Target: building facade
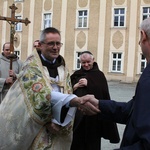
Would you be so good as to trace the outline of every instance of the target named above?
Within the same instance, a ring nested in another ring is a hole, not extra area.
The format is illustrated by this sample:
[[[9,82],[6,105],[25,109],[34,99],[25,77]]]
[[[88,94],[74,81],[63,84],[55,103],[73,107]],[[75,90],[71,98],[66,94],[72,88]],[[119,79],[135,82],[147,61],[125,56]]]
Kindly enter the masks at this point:
[[[150,0],[4,0],[0,2],[0,15],[8,17],[11,16],[11,11],[9,7],[14,3],[18,9],[16,10],[15,14],[16,18],[20,18],[22,19],[27,18],[32,22],[27,26],[20,23],[16,24],[15,29],[16,29],[14,41],[15,51],[20,58],[23,61],[30,55],[33,49],[33,44],[34,40],[39,39],[40,33],[44,28],[51,26],[58,28],[61,32],[63,46],[62,47],[60,53],[65,59],[70,73],[71,73],[75,70],[80,68],[79,56],[82,51],[88,50],[92,52],[99,66],[100,70],[102,70],[106,76],[107,80],[118,80],[122,82],[137,82],[142,72],[146,65],[146,61],[143,55],[142,55],[140,47],[138,43],[139,42],[140,32],[139,28],[142,20],[150,16]],[[0,44],[2,50],[3,43],[10,40],[10,26],[8,22],[0,20],[0,37],[1,41]]]

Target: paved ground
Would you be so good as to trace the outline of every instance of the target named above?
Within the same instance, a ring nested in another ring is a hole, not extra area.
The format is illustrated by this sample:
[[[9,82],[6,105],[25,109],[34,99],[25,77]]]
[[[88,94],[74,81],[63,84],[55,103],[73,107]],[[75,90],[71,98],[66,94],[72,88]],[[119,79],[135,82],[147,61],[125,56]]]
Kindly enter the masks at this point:
[[[125,83],[115,82],[111,82],[113,81],[109,82],[108,83],[109,89],[111,97],[111,99],[118,101],[123,101],[121,102],[125,101],[125,102],[131,99],[135,92],[135,90],[136,84]],[[117,144],[113,144],[109,143],[110,142],[104,139],[103,138],[101,142],[102,142],[101,150],[112,150],[116,148],[119,148],[120,144],[121,143]],[[118,125],[119,133],[122,140],[122,137],[124,129],[125,126],[120,124],[116,124]]]

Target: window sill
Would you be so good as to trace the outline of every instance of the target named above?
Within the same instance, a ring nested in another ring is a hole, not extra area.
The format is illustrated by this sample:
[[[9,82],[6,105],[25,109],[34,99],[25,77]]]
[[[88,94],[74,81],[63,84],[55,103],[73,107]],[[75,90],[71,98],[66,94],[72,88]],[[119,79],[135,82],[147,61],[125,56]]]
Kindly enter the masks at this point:
[[[22,31],[23,30],[18,30],[17,32],[17,30],[14,32],[21,33]]]
[[[120,29],[125,30],[128,28],[126,27],[122,27],[118,26],[116,27],[112,27],[109,29],[118,29],[116,30]]]
[[[109,74],[112,75],[110,74],[120,75],[124,75],[124,73],[120,72],[111,72],[113,71],[107,73]]]
[[[22,1],[14,1],[15,3],[24,2],[24,0],[20,0]]]
[[[75,28],[75,30],[89,30],[89,28]]]

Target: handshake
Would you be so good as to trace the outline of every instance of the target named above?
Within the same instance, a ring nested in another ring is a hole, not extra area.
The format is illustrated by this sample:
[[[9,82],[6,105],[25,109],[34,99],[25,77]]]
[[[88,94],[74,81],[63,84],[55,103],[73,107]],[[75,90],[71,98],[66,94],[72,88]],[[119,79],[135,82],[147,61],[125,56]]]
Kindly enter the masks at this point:
[[[99,107],[99,100],[98,100],[93,96],[95,95],[85,95],[87,96],[77,97],[75,98],[70,101],[70,106],[72,107],[76,107],[80,110],[81,110],[83,114],[88,115],[94,115],[100,112]]]

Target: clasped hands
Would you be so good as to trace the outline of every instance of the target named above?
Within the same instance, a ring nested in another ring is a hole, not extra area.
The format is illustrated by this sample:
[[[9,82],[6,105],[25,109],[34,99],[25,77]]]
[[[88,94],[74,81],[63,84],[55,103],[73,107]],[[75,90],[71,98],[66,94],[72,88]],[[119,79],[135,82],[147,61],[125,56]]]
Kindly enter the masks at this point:
[[[73,87],[73,89],[74,91],[79,88],[87,86],[88,81],[87,80],[86,78],[81,78]]]
[[[77,107],[81,112],[82,110],[83,114],[88,115],[95,115],[100,112],[99,107],[99,101],[93,96],[95,95],[85,95],[87,96],[77,97],[70,101],[70,106],[75,107]]]

